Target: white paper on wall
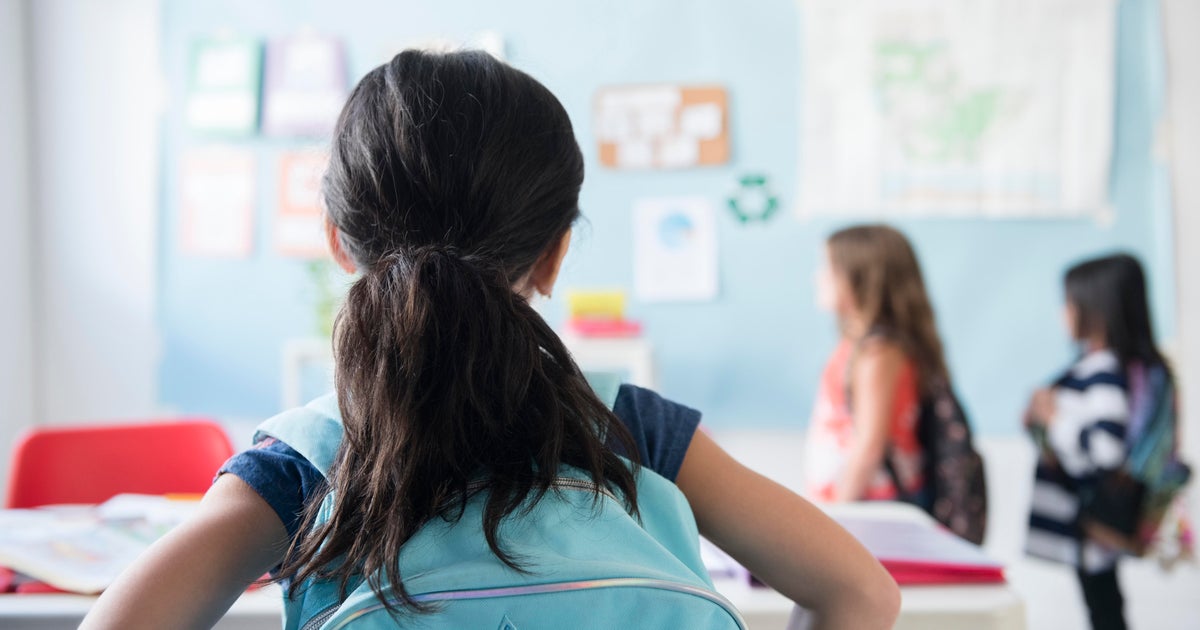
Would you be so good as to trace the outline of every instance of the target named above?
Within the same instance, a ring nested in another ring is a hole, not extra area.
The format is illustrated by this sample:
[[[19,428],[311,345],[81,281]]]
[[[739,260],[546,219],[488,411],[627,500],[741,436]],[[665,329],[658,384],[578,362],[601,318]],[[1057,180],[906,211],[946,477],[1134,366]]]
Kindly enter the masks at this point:
[[[706,140],[718,137],[722,130],[723,113],[720,107],[714,104],[705,103],[686,107],[680,112],[680,126],[683,133],[693,138]]]
[[[331,133],[348,93],[345,52],[342,43],[335,39],[308,33],[271,41],[268,46],[264,84],[263,128],[266,133],[276,136],[298,136],[323,137]]]
[[[256,173],[253,153],[246,149],[215,147],[188,150],[182,158],[180,178],[181,208],[181,249],[186,254],[194,256],[221,257],[248,257],[253,249],[253,230],[256,188]]]
[[[188,92],[184,105],[184,120],[190,131],[235,136],[250,135],[256,130],[258,120],[261,50],[256,40],[227,37],[198,38],[191,46],[192,63],[188,78]]]
[[[707,198],[701,197],[643,198],[633,203],[635,294],[639,299],[649,302],[691,301],[712,301],[718,296],[718,262],[715,208]]]

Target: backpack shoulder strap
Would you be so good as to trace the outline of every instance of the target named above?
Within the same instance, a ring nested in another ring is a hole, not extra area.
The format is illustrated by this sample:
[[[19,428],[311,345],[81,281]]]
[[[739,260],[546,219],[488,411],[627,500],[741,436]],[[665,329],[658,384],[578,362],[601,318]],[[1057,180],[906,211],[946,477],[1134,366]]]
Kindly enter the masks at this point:
[[[323,475],[327,475],[331,467],[343,434],[342,422],[335,394],[330,393],[303,406],[283,412],[261,423],[256,429],[254,442],[266,437],[272,437],[286,444],[308,460]],[[584,374],[589,384],[600,399],[610,410],[614,407],[621,383],[620,375],[612,372],[590,371]]]
[[[620,375],[614,372],[594,371],[585,371],[584,376],[596,395],[610,410],[614,409],[615,404],[619,391],[621,383],[621,379]]]
[[[323,476],[328,475],[343,434],[342,424],[335,394],[330,393],[303,406],[283,412],[261,423],[257,428],[254,437],[255,441],[268,437],[274,438],[286,444],[308,460]]]

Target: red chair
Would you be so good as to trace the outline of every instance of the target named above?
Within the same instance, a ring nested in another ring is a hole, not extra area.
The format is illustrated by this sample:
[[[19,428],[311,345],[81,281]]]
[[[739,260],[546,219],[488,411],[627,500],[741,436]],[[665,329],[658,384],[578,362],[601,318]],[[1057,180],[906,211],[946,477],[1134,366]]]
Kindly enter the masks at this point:
[[[17,442],[9,476],[6,508],[21,508],[63,503],[84,504],[100,503],[119,493],[161,494],[206,492],[221,464],[233,454],[232,446],[220,426],[208,419],[183,420],[142,424],[37,428],[27,433]]]

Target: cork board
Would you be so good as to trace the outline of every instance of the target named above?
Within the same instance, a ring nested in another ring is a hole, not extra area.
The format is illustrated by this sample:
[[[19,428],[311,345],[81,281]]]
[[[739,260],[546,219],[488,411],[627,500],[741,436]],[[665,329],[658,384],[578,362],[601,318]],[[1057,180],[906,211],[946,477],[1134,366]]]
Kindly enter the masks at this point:
[[[616,169],[674,169],[716,165],[728,162],[730,155],[728,124],[728,94],[721,86],[686,86],[659,84],[653,85],[619,86],[601,89],[596,95],[594,103],[594,122],[600,162],[603,166]]]

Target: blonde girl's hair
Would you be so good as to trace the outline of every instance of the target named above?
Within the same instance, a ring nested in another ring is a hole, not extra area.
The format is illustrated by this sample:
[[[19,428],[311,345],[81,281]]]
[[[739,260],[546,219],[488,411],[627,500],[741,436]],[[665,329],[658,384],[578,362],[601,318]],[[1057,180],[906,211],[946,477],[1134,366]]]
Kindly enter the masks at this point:
[[[906,237],[896,229],[882,224],[852,226],[835,232],[826,240],[833,271],[845,278],[867,327],[867,334],[878,334],[896,343],[915,364],[918,370],[920,390],[928,394],[939,382],[949,384],[949,376],[933,311],[915,252]]]

